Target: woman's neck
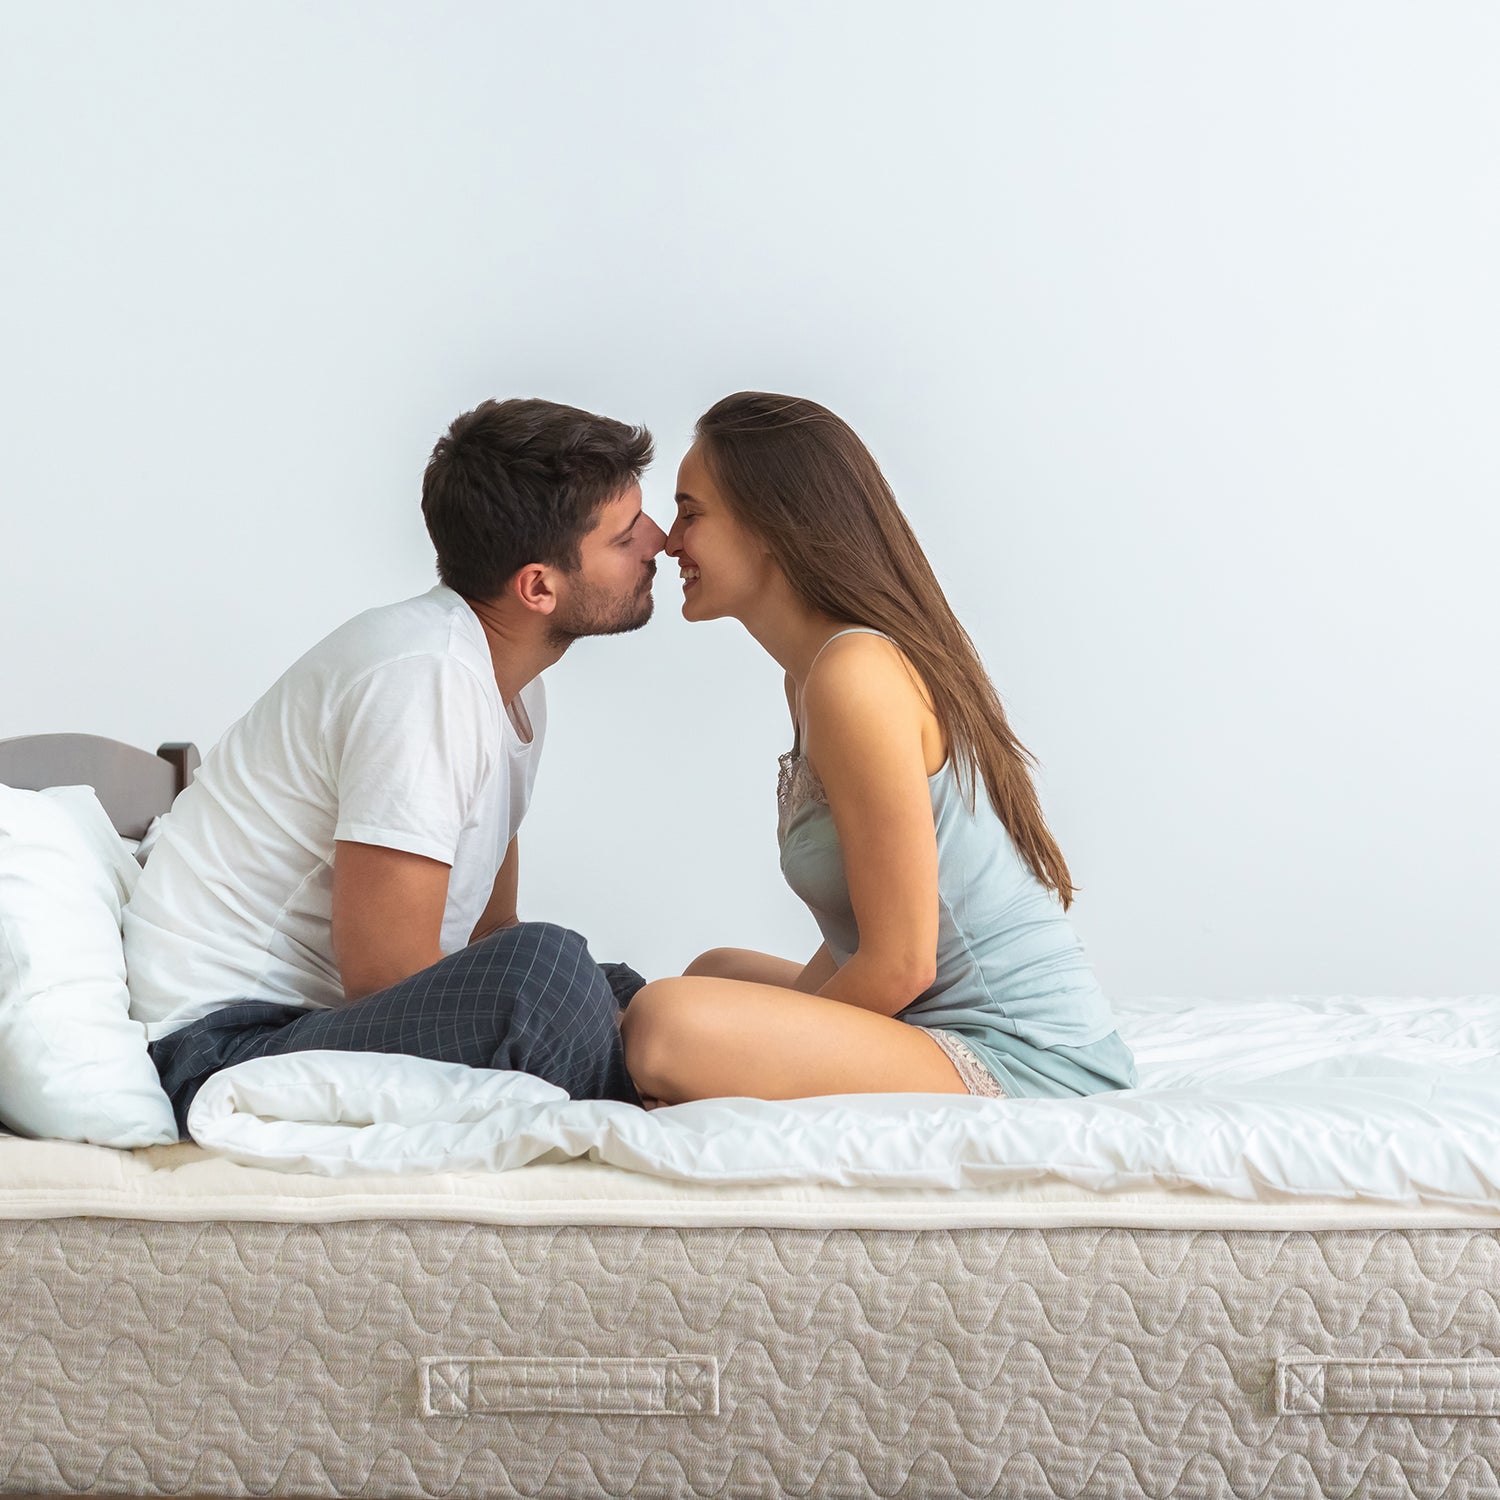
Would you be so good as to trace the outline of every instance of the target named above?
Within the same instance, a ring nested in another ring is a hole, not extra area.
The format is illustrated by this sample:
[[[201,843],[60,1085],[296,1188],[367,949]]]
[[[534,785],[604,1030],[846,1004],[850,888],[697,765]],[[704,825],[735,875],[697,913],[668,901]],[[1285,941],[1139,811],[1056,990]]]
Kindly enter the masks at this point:
[[[809,609],[784,586],[767,597],[752,614],[742,618],[742,623],[750,634],[791,677],[799,696],[813,661],[828,639],[840,631],[850,628],[851,622],[837,620],[821,612]]]

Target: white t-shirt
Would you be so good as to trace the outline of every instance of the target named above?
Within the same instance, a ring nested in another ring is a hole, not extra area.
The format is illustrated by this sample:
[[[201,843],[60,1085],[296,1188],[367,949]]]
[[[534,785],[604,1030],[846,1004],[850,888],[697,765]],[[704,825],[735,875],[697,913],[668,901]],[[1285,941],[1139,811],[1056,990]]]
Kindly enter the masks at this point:
[[[336,839],[372,844],[429,856],[452,866],[439,943],[446,954],[466,945],[530,800],[545,730],[545,695],[540,676],[523,688],[507,713],[502,704],[483,627],[460,595],[441,585],[414,599],[364,612],[311,648],[218,742],[166,817],[122,922],[132,1014],[154,1040],[237,999],[255,998],[323,1007],[345,1002],[331,941],[332,871]]]

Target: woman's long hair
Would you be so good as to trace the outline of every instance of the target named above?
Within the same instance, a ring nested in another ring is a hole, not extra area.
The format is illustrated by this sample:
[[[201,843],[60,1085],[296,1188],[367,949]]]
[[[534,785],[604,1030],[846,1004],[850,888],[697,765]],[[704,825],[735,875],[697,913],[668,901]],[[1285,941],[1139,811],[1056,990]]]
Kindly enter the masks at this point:
[[[922,673],[962,788],[966,770],[968,806],[975,809],[976,770],[982,773],[992,806],[1039,882],[1056,893],[1065,911],[1071,905],[1075,889],[1062,854],[1048,829],[1028,767],[1038,763],[1015,736],[971,638],[958,622],[879,466],[852,429],[832,412],[810,400],[768,393],[740,392],[720,400],[699,419],[695,431],[707,466],[741,522],[765,542],[796,594],[810,607],[831,617],[879,629],[893,639]]]

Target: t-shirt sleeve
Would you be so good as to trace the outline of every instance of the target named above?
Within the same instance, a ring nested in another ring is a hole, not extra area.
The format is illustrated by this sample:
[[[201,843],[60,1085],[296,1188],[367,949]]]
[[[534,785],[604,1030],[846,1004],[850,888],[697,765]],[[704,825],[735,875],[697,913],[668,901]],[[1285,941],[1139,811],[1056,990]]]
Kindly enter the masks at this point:
[[[433,652],[381,664],[347,689],[331,713],[325,731],[325,745],[338,803],[334,839],[395,848],[452,864],[462,829],[469,820],[486,779],[495,773],[498,759],[493,706],[475,674],[453,659]]]

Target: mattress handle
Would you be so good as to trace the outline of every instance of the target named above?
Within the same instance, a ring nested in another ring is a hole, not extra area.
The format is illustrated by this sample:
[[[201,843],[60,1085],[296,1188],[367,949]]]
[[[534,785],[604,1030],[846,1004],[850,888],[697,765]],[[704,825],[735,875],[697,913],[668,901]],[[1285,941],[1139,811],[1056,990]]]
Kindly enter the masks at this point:
[[[1345,1359],[1297,1356],[1278,1359],[1276,1367],[1280,1414],[1297,1415],[1386,1415],[1419,1417],[1500,1416],[1500,1358],[1422,1359],[1393,1358]]]
[[[494,1413],[536,1412],[641,1415],[711,1416],[719,1413],[718,1360],[713,1357],[605,1358],[431,1356],[420,1359],[422,1414],[427,1417],[458,1417]]]

